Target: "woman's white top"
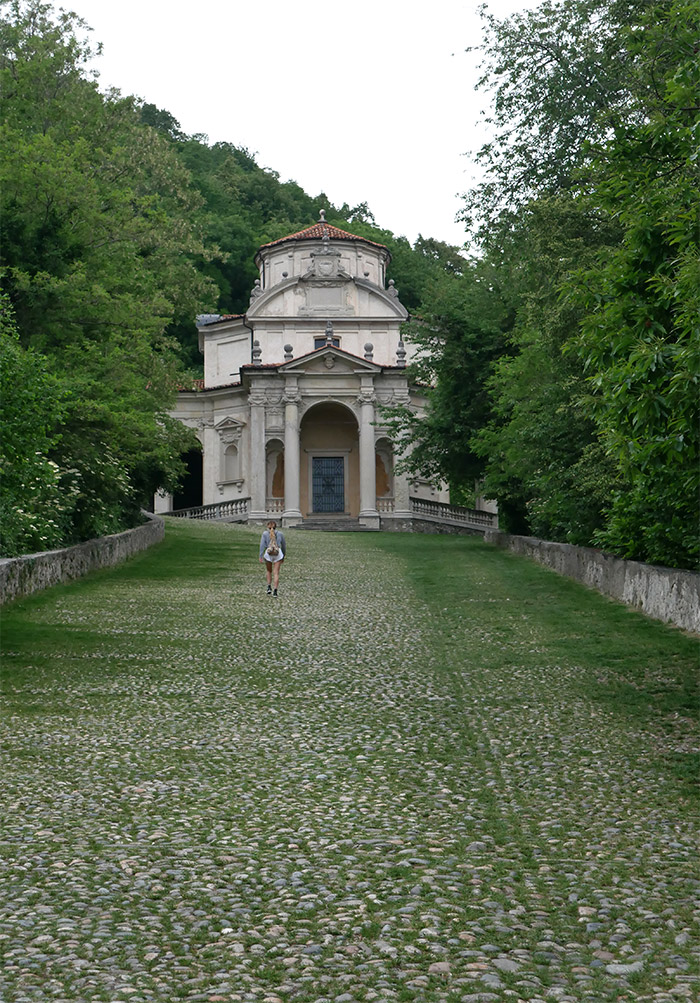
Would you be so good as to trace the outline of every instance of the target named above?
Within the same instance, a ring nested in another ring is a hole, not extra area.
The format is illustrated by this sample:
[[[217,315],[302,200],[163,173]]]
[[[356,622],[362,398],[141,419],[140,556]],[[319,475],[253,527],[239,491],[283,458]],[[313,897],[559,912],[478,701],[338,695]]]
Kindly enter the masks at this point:
[[[270,562],[275,563],[282,560],[284,558],[284,554],[281,549],[276,555],[270,555],[268,550],[265,550],[263,557],[264,560]]]

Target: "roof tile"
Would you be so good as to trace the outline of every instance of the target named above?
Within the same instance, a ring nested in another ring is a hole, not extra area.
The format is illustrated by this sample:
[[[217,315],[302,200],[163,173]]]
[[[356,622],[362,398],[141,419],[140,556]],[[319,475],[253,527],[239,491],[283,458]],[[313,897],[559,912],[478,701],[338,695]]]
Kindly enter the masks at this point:
[[[387,250],[385,245],[376,242],[340,229],[324,221],[320,221],[305,229],[262,245],[261,249],[277,245],[292,240],[319,240],[327,236],[329,239],[358,241]]]

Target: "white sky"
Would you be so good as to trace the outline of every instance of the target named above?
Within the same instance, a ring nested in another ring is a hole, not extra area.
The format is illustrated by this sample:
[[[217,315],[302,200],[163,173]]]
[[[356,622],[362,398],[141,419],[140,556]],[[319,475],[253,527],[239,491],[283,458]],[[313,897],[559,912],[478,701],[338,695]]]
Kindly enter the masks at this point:
[[[92,41],[104,43],[103,54],[97,62],[102,87],[114,86],[171,112],[186,133],[206,133],[210,142],[225,141],[250,149],[261,166],[273,168],[283,180],[293,179],[312,197],[324,189],[334,204],[368,202],[378,224],[414,241],[419,233],[459,245],[464,241],[464,228],[453,220],[461,205],[459,194],[470,186],[474,168],[467,151],[477,149],[486,136],[476,125],[486,97],[474,92],[479,54],[463,51],[480,40],[479,3],[454,0],[376,0],[372,3],[331,0],[197,0],[57,0],[57,4],[77,12],[93,29]],[[500,17],[536,4],[535,0],[490,0],[489,9]]]

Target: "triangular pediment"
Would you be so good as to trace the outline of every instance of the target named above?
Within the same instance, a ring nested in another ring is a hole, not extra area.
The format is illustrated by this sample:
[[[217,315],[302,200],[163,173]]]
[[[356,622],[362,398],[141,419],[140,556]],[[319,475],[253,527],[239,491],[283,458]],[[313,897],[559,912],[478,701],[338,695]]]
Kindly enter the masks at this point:
[[[218,422],[214,426],[217,431],[234,430],[240,430],[247,424],[230,416],[226,416]]]
[[[243,429],[246,423],[229,416],[227,416],[216,423],[214,427],[224,445],[238,444],[240,440]]]
[[[339,373],[354,373],[363,372],[374,373],[381,372],[382,367],[373,362],[351,354],[331,345],[328,345],[284,364],[277,369],[281,373],[289,373],[298,372],[311,373],[315,372],[324,373],[332,372]]]

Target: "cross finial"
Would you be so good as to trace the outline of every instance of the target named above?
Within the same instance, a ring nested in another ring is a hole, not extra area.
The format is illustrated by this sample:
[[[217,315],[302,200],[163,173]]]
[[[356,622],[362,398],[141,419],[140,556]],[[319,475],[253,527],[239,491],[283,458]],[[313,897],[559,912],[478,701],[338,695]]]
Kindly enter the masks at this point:
[[[320,218],[320,222],[325,222],[325,209],[321,209],[319,214]]]

